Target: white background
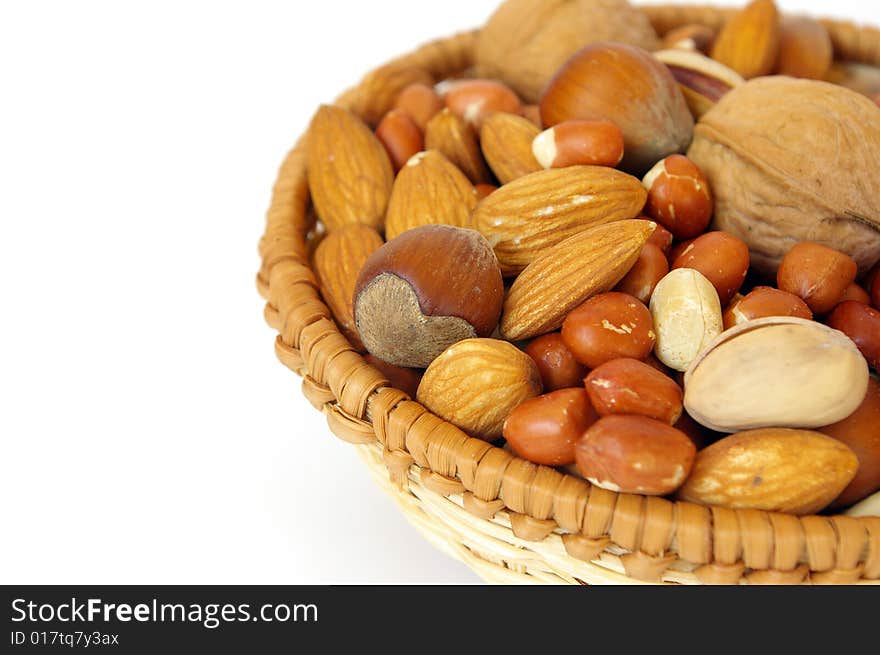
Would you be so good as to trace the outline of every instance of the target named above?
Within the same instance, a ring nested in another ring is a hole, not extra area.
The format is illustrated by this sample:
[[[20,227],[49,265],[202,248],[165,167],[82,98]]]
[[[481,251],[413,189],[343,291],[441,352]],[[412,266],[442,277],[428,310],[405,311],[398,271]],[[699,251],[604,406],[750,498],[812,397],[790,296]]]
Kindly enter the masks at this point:
[[[0,5],[0,269],[3,312],[0,327],[0,583],[471,583],[477,576],[427,545],[372,483],[353,451],[331,435],[320,415],[301,397],[298,380],[273,355],[273,333],[262,323],[262,302],[255,291],[256,247],[277,166],[319,103],[328,101],[372,67],[425,41],[483,23],[496,0],[392,1],[127,2],[4,0]],[[874,1],[780,1],[783,8],[880,21]]]

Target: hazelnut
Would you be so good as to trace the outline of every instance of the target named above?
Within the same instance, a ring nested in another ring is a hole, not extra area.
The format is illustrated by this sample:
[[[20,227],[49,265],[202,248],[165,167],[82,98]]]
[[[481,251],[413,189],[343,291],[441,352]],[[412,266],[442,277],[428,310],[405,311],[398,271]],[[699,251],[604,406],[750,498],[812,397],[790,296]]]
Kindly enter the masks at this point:
[[[580,48],[589,43],[603,41],[630,43],[652,50],[657,48],[658,38],[645,13],[625,0],[504,0],[479,33],[474,54],[477,71],[482,76],[504,80],[529,102],[535,102],[556,71]]]
[[[542,389],[538,370],[531,358],[508,342],[492,339],[467,339],[451,346],[433,361],[425,372],[417,392],[417,400],[434,414],[452,423],[475,438],[492,441],[502,436],[504,422],[513,410],[523,402],[540,394]]]
[[[648,192],[647,212],[652,218],[665,227],[679,240],[690,239],[705,231],[711,219],[713,211],[713,200],[708,182],[698,167],[686,157],[679,155],[672,155],[657,163],[644,177],[643,183]]]
[[[449,346],[464,339],[490,336],[497,325],[503,301],[503,283],[500,270],[492,248],[482,235],[473,230],[441,225],[429,225],[412,229],[391,240],[372,254],[359,274],[354,293],[354,311],[356,326],[367,351],[384,361],[401,367],[424,368]]]
[[[549,127],[568,120],[611,120],[623,131],[625,146],[621,169],[642,175],[657,161],[673,153],[682,152],[692,140],[694,121],[679,87],[668,68],[646,51],[639,48],[618,43],[601,43],[587,46],[570,59],[549,84],[540,102],[543,123]]]

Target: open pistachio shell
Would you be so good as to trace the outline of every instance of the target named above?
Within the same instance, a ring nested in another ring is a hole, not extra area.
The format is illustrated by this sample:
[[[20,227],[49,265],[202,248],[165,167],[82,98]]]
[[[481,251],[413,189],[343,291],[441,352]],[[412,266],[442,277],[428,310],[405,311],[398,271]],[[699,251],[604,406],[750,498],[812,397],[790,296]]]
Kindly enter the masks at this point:
[[[744,323],[724,332],[695,359],[686,373],[684,403],[687,412],[702,425],[717,431],[730,432],[766,427],[814,428],[829,425],[849,416],[859,407],[867,392],[869,372],[866,361],[852,341],[842,333],[817,322],[791,317],[772,317]]]

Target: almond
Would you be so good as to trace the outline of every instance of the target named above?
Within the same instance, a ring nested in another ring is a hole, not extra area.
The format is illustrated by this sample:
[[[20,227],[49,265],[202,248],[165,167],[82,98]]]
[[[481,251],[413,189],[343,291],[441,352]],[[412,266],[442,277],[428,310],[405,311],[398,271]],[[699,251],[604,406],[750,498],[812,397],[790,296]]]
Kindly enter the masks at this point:
[[[318,110],[311,123],[307,140],[308,181],[312,199],[319,217],[330,232],[352,223],[363,223],[381,232],[394,178],[392,165],[383,145],[368,127],[351,112],[336,106],[324,105]]]
[[[355,326],[353,306],[353,298],[356,282],[360,271],[369,256],[383,245],[382,237],[373,229],[364,225],[352,224],[335,231],[327,236],[316,249],[314,257],[314,271],[325,301],[341,330],[356,349],[363,349],[362,344]]]
[[[687,501],[736,509],[754,509],[803,515],[816,513],[831,503],[855,477],[859,464],[856,455],[844,444],[819,432],[779,428],[769,428],[737,433],[722,439],[698,453],[691,474],[679,493],[680,498]]]
[[[636,261],[642,248],[656,227],[655,223],[642,220],[626,220],[585,230],[547,249],[526,268],[513,284],[505,301],[500,331],[507,340],[515,341],[538,336],[559,328],[569,312],[592,296],[612,289],[626,274]]]
[[[712,58],[731,68],[747,79],[767,75],[773,71],[779,50],[780,38],[780,16],[774,0],[756,0],[732,16],[722,29],[716,40],[712,50]]]
[[[386,219],[386,238],[390,240],[409,229],[425,225],[442,224],[463,227],[469,227],[471,213],[477,202],[476,192],[464,174],[442,154],[436,151],[421,152],[410,159],[397,176],[389,204]]]
[[[492,170],[501,182],[505,184],[531,173],[542,170],[532,151],[532,143],[541,130],[529,119],[513,114],[499,112],[489,116],[485,121],[480,132],[481,145],[485,156]]]
[[[483,338],[463,340],[450,346],[429,365],[418,388],[417,400],[432,412],[455,425],[474,437],[490,441],[502,436],[504,421],[513,410],[523,402],[540,394],[542,389],[540,375],[534,361],[512,344],[500,340]]]
[[[482,154],[474,128],[448,109],[444,109],[428,122],[425,133],[425,145],[427,149],[438,151],[444,155],[464,173],[474,185],[490,182],[491,177]]]
[[[522,177],[500,188],[482,201],[473,216],[473,227],[482,233],[493,246],[505,277],[519,273],[546,249],[590,227],[636,217],[645,205],[647,192],[638,179],[611,168],[591,166],[573,166],[568,168],[543,170]]]

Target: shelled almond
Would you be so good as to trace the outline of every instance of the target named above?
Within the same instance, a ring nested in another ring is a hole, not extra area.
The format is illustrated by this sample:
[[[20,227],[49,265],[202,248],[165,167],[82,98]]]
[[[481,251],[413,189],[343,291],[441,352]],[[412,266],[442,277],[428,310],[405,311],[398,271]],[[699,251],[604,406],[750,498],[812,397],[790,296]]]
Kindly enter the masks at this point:
[[[385,222],[386,237],[390,240],[410,229],[425,225],[440,224],[462,227],[469,226],[471,212],[477,203],[476,193],[472,185],[462,172],[443,155],[435,150],[416,154],[408,160],[395,180],[388,206]]]

